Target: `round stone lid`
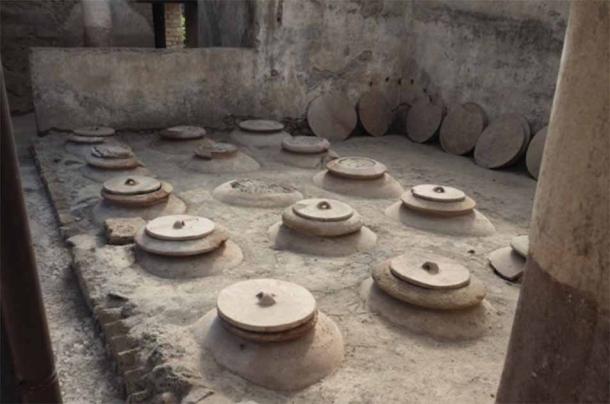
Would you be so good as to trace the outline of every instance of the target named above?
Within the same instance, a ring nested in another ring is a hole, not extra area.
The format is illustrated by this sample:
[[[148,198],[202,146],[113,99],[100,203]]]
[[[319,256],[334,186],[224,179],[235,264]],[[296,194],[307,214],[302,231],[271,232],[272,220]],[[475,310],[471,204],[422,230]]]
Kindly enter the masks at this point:
[[[452,154],[461,155],[468,153],[475,147],[476,143],[486,124],[486,116],[482,108],[477,104],[472,102],[456,106],[449,111],[442,123],[439,136],[440,144],[445,151]]]
[[[529,251],[529,235],[520,235],[522,236],[517,236],[511,239],[510,244],[511,248],[521,256],[526,259]]]
[[[236,153],[238,149],[234,144],[221,142],[214,142],[212,143],[206,143],[201,145],[196,148],[195,153],[197,156],[205,159],[220,158],[232,155]]]
[[[414,196],[418,198],[438,202],[458,202],[464,200],[466,196],[464,192],[458,189],[452,187],[433,184],[422,184],[411,187],[411,191]]]
[[[91,144],[102,143],[106,140],[105,139],[104,137],[92,136],[84,136],[72,134],[73,135],[68,136],[67,141],[72,143],[83,144]]]
[[[133,195],[144,194],[154,192],[160,189],[162,185],[160,181],[154,178],[145,176],[134,175],[130,176],[120,176],[112,178],[104,182],[103,187],[104,191],[112,194],[127,195]]]
[[[95,157],[107,159],[125,159],[135,156],[130,148],[125,146],[117,145],[101,144],[103,145],[96,145],[91,147],[91,155]]]
[[[474,150],[474,156],[476,164],[488,168],[498,168],[506,166],[514,162],[524,151],[524,145],[527,143],[528,137],[524,124],[524,120],[515,114],[509,114],[501,117],[494,121],[483,131],[478,140]]]
[[[416,143],[423,143],[429,141],[436,133],[441,123],[443,116],[443,106],[432,103],[425,99],[421,99],[420,101],[416,102],[408,112],[406,122],[407,136]]]
[[[75,135],[81,136],[100,137],[104,137],[111,136],[115,134],[115,130],[113,128],[100,126],[90,126],[78,128],[73,131]]]
[[[239,123],[238,126],[244,131],[261,133],[278,132],[284,130],[284,125],[279,122],[271,120],[246,120]]]
[[[387,169],[385,165],[373,159],[365,157],[343,157],[329,161],[326,166],[330,173],[347,178],[360,179],[371,179],[381,177],[386,173]]]
[[[356,110],[353,105],[345,95],[338,93],[323,94],[312,100],[307,109],[307,122],[312,131],[316,136],[328,139],[332,141],[337,140],[345,140],[352,133],[356,126],[358,121]]]
[[[292,136],[282,139],[282,148],[289,151],[296,153],[321,153],[326,151],[330,148],[330,144],[328,140],[323,138],[311,136]]]
[[[393,115],[392,107],[383,93],[377,89],[372,89],[362,94],[357,105],[359,119],[367,133],[373,136],[381,136],[386,133],[391,123],[392,123]]]
[[[169,215],[156,218],[147,223],[145,228],[148,235],[156,239],[177,241],[184,240],[193,240],[202,238],[213,232],[215,228],[215,223],[207,218],[188,215]]]
[[[217,309],[219,317],[230,324],[242,329],[258,332],[279,332],[292,329],[311,320],[317,311],[315,298],[308,290],[301,286],[293,283],[274,279],[253,279],[236,283],[220,291],[217,300]]]
[[[315,221],[328,222],[344,221],[350,218],[354,212],[350,206],[340,201],[329,199],[322,199],[314,198],[300,201],[293,205],[292,209],[295,214],[306,219]]]
[[[204,128],[198,126],[184,125],[180,125],[172,127],[166,129],[161,132],[161,136],[165,138],[172,139],[184,139],[184,140],[201,138],[201,137],[205,136],[206,132]]]
[[[537,132],[529,144],[526,155],[526,163],[528,171],[532,177],[537,179],[539,174],[543,151],[547,136],[548,127],[544,127],[544,128]]]
[[[393,258],[390,262],[390,269],[392,274],[401,280],[420,287],[431,289],[457,289],[468,285],[470,281],[470,271],[465,267],[456,262],[443,257],[431,255],[423,255],[410,253]]]

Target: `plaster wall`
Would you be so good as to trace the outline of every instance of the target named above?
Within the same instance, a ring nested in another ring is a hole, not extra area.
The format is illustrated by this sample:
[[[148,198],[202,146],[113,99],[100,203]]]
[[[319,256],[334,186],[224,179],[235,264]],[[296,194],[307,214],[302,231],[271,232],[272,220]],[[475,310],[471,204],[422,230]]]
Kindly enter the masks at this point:
[[[447,102],[474,101],[480,103],[492,118],[504,112],[520,112],[526,115],[536,129],[548,119],[561,52],[567,5],[564,1],[519,2],[515,1],[413,0],[329,1],[257,0],[255,10],[255,39],[253,48],[207,48],[170,51],[139,49],[125,49],[115,52],[90,49],[35,49],[32,56],[33,76],[39,129],[44,132],[50,128],[69,129],[82,124],[106,124],[121,128],[153,128],[188,122],[217,127],[230,123],[230,115],[303,120],[307,105],[316,96],[326,91],[336,89],[346,92],[354,104],[361,93],[371,86],[382,87],[393,105],[411,101],[414,93],[425,91]],[[79,106],[77,100],[85,100],[88,104]],[[228,23],[231,15],[221,15]]]
[[[38,46],[59,47],[76,47],[84,45],[84,30],[82,4],[77,0],[2,0],[0,4],[0,17],[2,66],[4,69],[10,106],[13,113],[23,113],[33,109],[28,57],[30,48]],[[125,46],[148,47],[154,46],[154,37],[152,27],[152,13],[149,4],[140,4],[123,0],[107,0],[110,4],[113,25],[112,36],[113,46]]]

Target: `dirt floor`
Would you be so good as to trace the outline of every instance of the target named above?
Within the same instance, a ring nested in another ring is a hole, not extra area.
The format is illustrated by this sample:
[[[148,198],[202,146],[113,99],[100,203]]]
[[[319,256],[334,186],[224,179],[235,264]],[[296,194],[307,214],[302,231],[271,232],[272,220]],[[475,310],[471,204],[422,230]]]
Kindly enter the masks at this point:
[[[146,401],[165,391],[174,391],[179,398],[189,392],[229,401],[288,402],[382,403],[397,402],[478,403],[493,402],[501,371],[519,288],[498,278],[487,265],[486,255],[497,248],[507,246],[513,236],[526,233],[536,184],[521,167],[500,171],[487,170],[474,165],[472,159],[448,155],[435,145],[418,145],[397,134],[380,138],[358,137],[332,146],[341,155],[361,155],[374,158],[386,164],[390,172],[405,188],[420,183],[437,183],[458,187],[477,201],[479,210],[494,223],[497,234],[481,238],[447,236],[409,228],[385,216],[384,210],[396,200],[352,198],[318,189],[310,180],[316,171],[288,167],[276,162],[278,149],[244,150],[261,164],[261,170],[242,174],[202,174],[182,169],[190,154],[172,155],[154,149],[156,134],[122,134],[120,138],[132,145],[138,157],[155,174],[174,185],[176,194],[187,203],[189,213],[208,217],[228,228],[245,257],[242,264],[219,275],[195,280],[167,280],[150,275],[136,264],[132,247],[104,246],[99,227],[91,224],[91,208],[97,201],[101,184],[81,177],[82,160],[65,152],[63,134],[53,134],[42,139],[36,149],[60,213],[73,215],[64,233],[68,236],[86,234],[72,239],[75,268],[90,300],[97,304],[114,299],[130,303],[125,320],[128,338],[137,342],[136,360],[143,372],[140,398]],[[251,384],[219,367],[201,347],[196,335],[200,318],[213,307],[219,290],[241,278],[274,277],[299,283],[312,291],[321,310],[337,323],[345,339],[345,361],[337,371],[320,382],[295,393],[274,392]],[[368,279],[373,266],[388,258],[412,250],[427,251],[448,256],[461,262],[488,286],[488,301],[492,307],[490,328],[485,336],[473,341],[455,342],[438,340],[393,326],[368,310],[359,293],[362,282]],[[282,209],[241,208],[224,204],[212,198],[212,189],[228,180],[246,177],[267,179],[297,187],[307,197],[325,196],[347,202],[363,216],[366,225],[378,234],[378,245],[373,250],[343,258],[326,258],[274,250],[267,234],[268,228],[279,220]],[[70,334],[90,323],[82,306],[78,318],[53,317],[53,310],[62,311],[55,299],[47,296],[51,327],[65,331],[54,334],[61,374],[62,359],[72,363],[77,337]],[[109,374],[97,373],[96,390],[86,392],[102,401],[113,396],[113,389],[101,389],[112,378]],[[90,342],[82,349],[93,358],[84,361],[89,364],[103,360],[99,344],[92,348],[93,333],[90,327],[82,339]],[[56,238],[43,250],[61,259],[59,268],[66,271],[69,257]],[[66,367],[64,386],[82,379],[75,367]],[[56,286],[77,294],[74,281]],[[45,236],[34,231],[37,243],[44,245]],[[44,202],[29,196],[35,209]],[[49,221],[31,226],[53,227]],[[74,359],[74,366],[83,360],[77,355]]]
[[[18,147],[22,184],[25,195],[30,226],[47,316],[63,398],[65,403],[105,403],[124,402],[110,362],[106,357],[104,347],[95,329],[91,314],[86,307],[74,274],[70,267],[71,257],[59,233],[57,220],[28,149],[31,139],[37,135],[32,114],[16,117],[13,121],[15,136],[18,141]]]

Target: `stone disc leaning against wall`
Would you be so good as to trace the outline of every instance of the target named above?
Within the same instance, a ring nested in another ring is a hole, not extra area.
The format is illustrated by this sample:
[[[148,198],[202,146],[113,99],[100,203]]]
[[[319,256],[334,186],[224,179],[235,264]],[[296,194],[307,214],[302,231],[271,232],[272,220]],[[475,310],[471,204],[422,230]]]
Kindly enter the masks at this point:
[[[499,168],[507,166],[515,162],[523,154],[529,136],[526,132],[523,121],[517,114],[511,114],[502,116],[491,123],[483,132],[479,138],[475,147],[474,156],[476,164],[488,168]]]
[[[387,99],[382,92],[377,89],[372,89],[362,94],[357,106],[358,110],[358,116],[361,123],[367,133],[373,136],[381,136],[386,133],[392,121],[393,115],[392,108]]]
[[[548,127],[544,127],[544,128],[537,132],[530,143],[527,150],[526,159],[527,168],[529,173],[533,178],[537,179],[539,174],[540,166],[548,131]]]
[[[338,93],[331,93],[327,94],[322,94],[310,102],[307,111],[307,118],[308,124],[312,131],[315,135],[333,141],[338,141],[347,139],[357,125],[357,116],[355,108],[346,96]]]
[[[408,112],[406,121],[407,135],[411,140],[417,143],[424,143],[431,140],[437,132],[441,124],[443,117],[444,109],[443,105],[436,104],[422,98],[416,102]]]
[[[479,137],[487,124],[487,119],[484,111],[478,104],[470,102],[469,103],[461,104],[450,110],[441,125],[439,138],[441,146],[446,152],[457,155],[463,155],[468,153],[473,150]]]

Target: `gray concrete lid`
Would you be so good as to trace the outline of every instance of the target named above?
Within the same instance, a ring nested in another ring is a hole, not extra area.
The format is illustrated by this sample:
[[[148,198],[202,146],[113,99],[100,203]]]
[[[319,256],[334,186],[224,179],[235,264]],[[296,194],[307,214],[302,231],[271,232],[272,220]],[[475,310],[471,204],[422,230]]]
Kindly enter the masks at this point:
[[[355,156],[349,157],[342,157],[329,161],[326,166],[330,173],[339,176],[354,179],[372,179],[381,177],[388,171],[385,165],[371,158]]]
[[[347,220],[354,214],[354,210],[347,204],[336,200],[328,199],[313,198],[300,201],[291,206],[294,213],[303,218],[315,221],[328,222],[334,222]]]
[[[407,136],[416,143],[423,143],[432,139],[436,133],[440,126],[443,118],[444,107],[442,105],[436,104],[422,98],[415,103],[408,112],[406,122]]]
[[[263,133],[269,133],[282,131],[284,129],[284,125],[280,122],[275,121],[273,120],[255,119],[253,120],[248,120],[242,121],[238,123],[239,128],[243,130],[248,132]]]
[[[327,139],[313,136],[291,136],[283,139],[281,145],[283,149],[294,153],[311,154],[322,153],[327,151],[330,147],[330,143]]]
[[[517,253],[510,247],[504,247],[489,253],[488,260],[490,265],[498,276],[510,281],[517,281],[522,275],[525,268],[525,259]]]
[[[518,236],[512,238],[510,242],[511,248],[521,256],[526,259],[529,251],[529,235],[522,235]]]
[[[463,201],[466,197],[465,193],[459,189],[448,186],[433,184],[422,184],[411,187],[411,191],[414,196],[421,199],[438,202],[456,202]]]
[[[163,138],[179,140],[184,140],[195,139],[203,137],[206,135],[206,131],[203,127],[188,125],[180,125],[164,129],[160,134]]]
[[[111,194],[126,195],[133,195],[150,193],[159,190],[161,187],[161,182],[155,178],[138,175],[131,175],[127,176],[118,176],[104,182],[103,186],[103,190]]]
[[[130,147],[116,144],[99,144],[91,147],[91,155],[95,157],[106,159],[125,159],[129,158],[134,157],[134,154]]]
[[[253,279],[239,282],[225,288],[218,294],[216,307],[220,318],[236,327],[255,332],[278,332],[293,329],[311,320],[317,311],[317,306],[314,296],[305,288],[297,284],[275,279]]]
[[[312,100],[308,106],[307,111],[307,122],[312,131],[315,135],[332,141],[339,140],[346,140],[356,127],[358,121],[356,110],[354,106],[344,94],[334,92],[323,94]]]
[[[130,195],[117,194],[109,193],[102,188],[101,195],[104,200],[112,203],[126,207],[133,207],[135,208],[152,206],[167,200],[174,188],[167,182],[162,182],[161,188],[152,192],[142,194]]]
[[[221,158],[225,158],[233,156],[237,153],[238,149],[234,144],[222,142],[213,142],[209,143],[205,143],[198,146],[195,150],[195,156],[206,159]]]
[[[75,135],[86,137],[104,137],[111,136],[115,134],[115,130],[111,127],[97,126],[89,126],[85,127],[75,128],[73,131]]]
[[[381,136],[385,134],[392,122],[393,114],[392,107],[383,93],[378,89],[372,89],[362,94],[357,105],[358,115],[360,122],[367,133],[373,136]]]
[[[482,133],[477,142],[474,152],[474,156],[476,164],[488,168],[500,168],[512,164],[522,155],[529,136],[526,131],[524,120],[515,114],[509,114],[501,117],[492,122]]]
[[[467,286],[470,282],[470,271],[462,265],[450,259],[432,254],[420,254],[412,252],[390,259],[390,267],[391,273],[399,279],[417,286],[429,289],[455,289]]]
[[[67,136],[67,142],[69,142],[79,144],[94,144],[103,143],[105,140],[105,138],[100,136],[83,136],[74,134]]]
[[[156,218],[148,222],[145,227],[146,233],[151,237],[162,240],[192,240],[202,238],[212,233],[215,228],[215,223],[207,218],[189,215],[169,215]]]
[[[455,107],[450,110],[444,119],[441,126],[439,136],[440,143],[442,147],[446,152],[457,155],[462,155],[468,153],[474,149],[478,139],[485,127],[487,122],[485,113],[481,106],[475,103],[469,102]]]
[[[134,238],[137,246],[148,253],[165,256],[178,257],[190,256],[208,253],[219,248],[229,239],[229,235],[226,229],[220,225],[216,225],[215,230],[205,237],[191,240],[162,240],[149,236],[144,226],[139,230]]]
[[[423,213],[436,216],[458,216],[468,214],[477,206],[474,200],[467,196],[463,200],[455,202],[439,202],[415,197],[411,191],[406,191],[401,196],[401,200],[404,206],[410,209]]]
[[[539,174],[542,157],[547,136],[548,128],[546,125],[545,127],[538,131],[529,144],[526,155],[526,163],[529,174],[533,177],[537,179]]]

